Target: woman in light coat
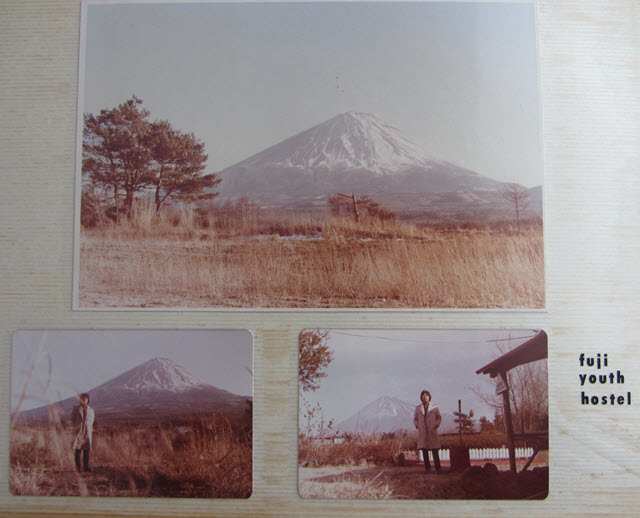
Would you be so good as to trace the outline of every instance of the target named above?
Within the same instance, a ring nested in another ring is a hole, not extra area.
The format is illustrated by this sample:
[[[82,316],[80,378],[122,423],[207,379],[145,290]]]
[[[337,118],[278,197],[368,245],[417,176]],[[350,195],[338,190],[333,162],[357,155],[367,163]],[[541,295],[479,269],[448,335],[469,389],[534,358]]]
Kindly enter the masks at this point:
[[[441,445],[437,429],[440,425],[442,418],[438,406],[431,402],[431,395],[429,391],[423,390],[420,396],[422,403],[416,407],[414,415],[414,424],[418,431],[417,445],[417,449],[422,451],[424,458],[426,472],[430,472],[430,465],[428,451],[432,451],[436,472],[440,473],[441,469],[438,449],[442,446]]]
[[[93,408],[89,406],[90,399],[88,394],[84,393],[78,397],[80,404],[74,407],[72,413],[72,423],[76,430],[76,435],[72,447],[75,451],[75,464],[78,471],[82,471],[81,466],[81,455],[82,457],[82,466],[85,472],[89,472],[89,458],[92,445],[92,435],[95,418],[95,413]]]

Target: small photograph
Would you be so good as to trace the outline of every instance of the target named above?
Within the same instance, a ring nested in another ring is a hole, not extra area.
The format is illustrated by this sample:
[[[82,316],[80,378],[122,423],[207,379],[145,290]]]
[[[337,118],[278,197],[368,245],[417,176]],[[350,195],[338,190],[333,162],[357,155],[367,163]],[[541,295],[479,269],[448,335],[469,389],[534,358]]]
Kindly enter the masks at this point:
[[[74,309],[282,309],[367,308],[390,309],[544,308],[543,169],[535,3],[435,2],[92,2],[83,3],[78,113]]]
[[[101,330],[22,330],[13,334],[11,373],[10,490],[13,495],[214,498],[248,498],[252,493],[253,366],[253,338],[248,330],[153,331]]]
[[[545,499],[549,489],[547,334],[541,330],[370,330],[307,329],[301,332],[299,342],[299,454],[298,493],[303,498],[356,499]]]

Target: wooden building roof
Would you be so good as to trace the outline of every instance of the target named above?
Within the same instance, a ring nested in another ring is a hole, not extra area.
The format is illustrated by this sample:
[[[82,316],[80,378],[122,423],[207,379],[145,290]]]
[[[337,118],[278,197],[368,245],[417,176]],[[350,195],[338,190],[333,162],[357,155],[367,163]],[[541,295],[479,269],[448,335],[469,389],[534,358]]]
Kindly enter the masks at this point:
[[[495,378],[501,372],[506,372],[520,365],[548,358],[548,337],[546,333],[541,330],[532,338],[488,364],[482,367],[475,372],[478,374],[490,374],[490,378]]]

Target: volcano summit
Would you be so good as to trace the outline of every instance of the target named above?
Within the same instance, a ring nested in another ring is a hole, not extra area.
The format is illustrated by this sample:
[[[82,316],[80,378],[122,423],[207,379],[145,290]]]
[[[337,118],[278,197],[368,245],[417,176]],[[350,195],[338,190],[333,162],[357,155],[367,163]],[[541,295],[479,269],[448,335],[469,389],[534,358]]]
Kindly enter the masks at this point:
[[[413,421],[416,406],[391,396],[382,396],[359,410],[350,417],[341,422],[332,430],[332,434],[338,435],[346,433],[362,433],[366,435],[374,433],[390,433],[399,430],[405,430],[411,433],[415,432]],[[456,433],[458,429],[454,415],[441,410],[442,422],[438,430],[438,434],[445,434]]]
[[[208,414],[223,411],[227,414],[242,417],[251,397],[237,395],[210,385],[168,358],[153,358],[88,391],[92,405],[101,418],[117,419],[135,417],[139,419],[148,418],[164,418]],[[42,419],[48,415],[48,407],[40,407],[20,413],[26,418]],[[68,415],[73,406],[77,404],[76,396],[54,403],[64,415]]]
[[[302,198],[324,196],[340,191],[377,196],[407,193],[442,193],[454,191],[497,191],[502,187],[501,183],[430,155],[396,129],[373,115],[364,113],[346,112],[300,133],[221,171],[221,194],[229,197],[246,196],[263,204],[286,205]]]

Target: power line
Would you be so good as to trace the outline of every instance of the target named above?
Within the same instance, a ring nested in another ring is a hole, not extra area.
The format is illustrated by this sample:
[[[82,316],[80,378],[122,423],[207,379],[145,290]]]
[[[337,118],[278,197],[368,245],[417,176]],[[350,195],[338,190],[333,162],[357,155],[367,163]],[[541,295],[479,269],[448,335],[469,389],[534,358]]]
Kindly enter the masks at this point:
[[[480,343],[488,343],[508,341],[521,340],[534,337],[536,335],[531,335],[520,337],[513,337],[502,339],[474,340],[414,340],[406,338],[395,338],[372,335],[364,335],[355,333],[351,333],[343,331],[330,330],[331,334],[336,334],[366,338],[384,340],[396,342],[406,342],[426,344],[440,343],[441,344],[458,344],[463,343],[467,344]]]

